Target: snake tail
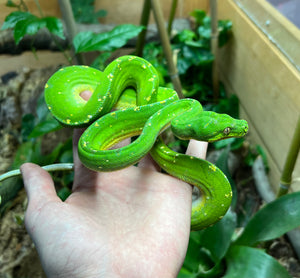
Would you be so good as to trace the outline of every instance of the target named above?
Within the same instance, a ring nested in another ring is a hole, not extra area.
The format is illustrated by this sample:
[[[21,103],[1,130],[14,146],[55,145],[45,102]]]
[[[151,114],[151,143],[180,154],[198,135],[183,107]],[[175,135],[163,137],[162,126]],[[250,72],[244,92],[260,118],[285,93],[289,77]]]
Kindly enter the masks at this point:
[[[193,195],[191,222],[191,230],[199,230],[211,226],[221,219],[225,215],[231,204],[232,196],[231,186],[227,178],[221,170],[213,164],[205,160],[200,159],[193,156],[178,153],[168,148],[162,140],[158,138],[153,149],[151,149],[151,155],[161,168],[171,175],[192,185],[198,189],[200,193],[198,196]]]

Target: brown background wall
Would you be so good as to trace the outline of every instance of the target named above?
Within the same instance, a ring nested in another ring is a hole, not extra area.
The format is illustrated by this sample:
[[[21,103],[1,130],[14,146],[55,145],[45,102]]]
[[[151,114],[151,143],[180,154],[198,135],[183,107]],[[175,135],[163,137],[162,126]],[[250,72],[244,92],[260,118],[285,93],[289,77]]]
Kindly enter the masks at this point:
[[[132,0],[128,1],[124,0],[95,0],[95,10],[102,9],[107,10],[107,16],[101,20],[101,23],[106,24],[119,24],[126,23],[139,24],[141,14],[142,10],[143,0]],[[1,75],[9,71],[15,70],[25,66],[29,66],[33,68],[38,68],[43,67],[46,65],[56,65],[66,61],[62,54],[58,52],[54,53],[47,51],[39,51],[37,57],[30,51],[17,56],[5,55],[0,55],[0,63],[5,66],[0,67],[0,75]],[[188,17],[190,12],[195,9],[201,9],[208,10],[208,0],[178,0],[178,7],[176,16],[180,18],[184,18]],[[57,0],[39,0],[41,8],[46,16],[61,16],[59,5]],[[16,9],[5,7],[6,0],[0,0],[0,26],[10,12],[14,11]],[[172,0],[161,0],[160,3],[166,19],[168,19],[171,4]],[[30,12],[31,12],[39,17],[39,13],[34,0],[25,0]],[[151,22],[153,22],[153,16],[151,16]]]
[[[60,14],[59,8],[58,1],[40,0],[39,2],[41,6],[43,12],[48,16],[59,16]],[[17,10],[14,8],[10,8],[5,6],[5,5],[7,1],[5,0],[0,0],[0,23],[2,23],[7,15],[11,12]],[[25,0],[26,4],[28,7],[30,12],[34,13],[35,15],[39,15],[39,13],[34,0]],[[17,3],[20,1],[14,1]]]
[[[129,23],[138,24],[140,20],[140,16],[142,9],[143,4],[144,0],[132,0],[128,1],[122,0],[95,0],[95,10],[103,9],[107,11],[107,16],[101,23],[115,23],[113,24]],[[178,7],[176,17],[187,17],[192,10],[196,9],[201,9],[208,10],[208,0],[178,0]],[[39,2],[43,11],[46,15],[60,16],[60,12],[59,8],[58,1],[54,0],[39,0]],[[3,22],[7,14],[14,10],[11,8],[5,7],[6,0],[0,0],[0,23]],[[171,6],[172,0],[161,0],[160,2],[164,14],[166,18],[168,18],[169,12]],[[38,15],[39,13],[34,0],[25,0],[25,1],[29,8],[30,12]]]
[[[131,23],[138,24],[139,22],[143,4],[144,0],[133,0],[129,1],[115,0],[96,0],[95,5],[96,9],[103,9],[108,11],[107,18],[102,22],[109,23],[118,23],[116,24],[125,23]],[[187,17],[192,10],[196,9],[201,9],[208,10],[208,0],[178,0],[178,3],[176,17],[182,18]],[[164,0],[160,2],[163,12],[166,19],[168,18],[172,0]],[[153,16],[151,20],[153,23]]]

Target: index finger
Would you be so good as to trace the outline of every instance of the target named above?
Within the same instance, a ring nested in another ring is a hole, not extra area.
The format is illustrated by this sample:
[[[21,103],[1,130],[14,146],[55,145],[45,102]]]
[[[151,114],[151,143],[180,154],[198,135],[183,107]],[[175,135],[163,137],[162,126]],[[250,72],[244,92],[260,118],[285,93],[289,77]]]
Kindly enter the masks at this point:
[[[190,140],[186,153],[187,155],[191,155],[201,159],[205,159],[206,157],[207,150],[208,144],[207,142],[194,140]]]

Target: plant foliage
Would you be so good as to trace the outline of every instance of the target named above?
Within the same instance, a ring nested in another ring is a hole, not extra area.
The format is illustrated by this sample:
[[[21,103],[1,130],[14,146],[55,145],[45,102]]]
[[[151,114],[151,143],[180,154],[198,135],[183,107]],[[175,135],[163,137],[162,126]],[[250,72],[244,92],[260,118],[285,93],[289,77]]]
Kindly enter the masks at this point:
[[[2,30],[10,28],[14,28],[14,38],[17,45],[25,35],[32,35],[36,34],[39,30],[43,28],[47,28],[51,33],[60,37],[64,39],[64,35],[62,22],[58,18],[54,17],[45,17],[41,18],[34,15],[28,12],[20,11],[16,11],[9,14],[6,18],[1,28]]]
[[[300,208],[299,204],[300,196],[300,192],[289,194],[274,201],[264,207],[256,213],[246,226],[243,233],[238,238],[235,232],[237,226],[236,213],[230,210],[223,219],[213,226],[202,231],[192,232],[185,261],[178,277],[180,278],[187,277],[226,277],[231,278],[238,277],[247,278],[251,277],[270,278],[268,277],[292,278],[286,269],[282,266],[262,249],[253,247],[253,245],[268,240],[276,238],[296,227],[300,225]],[[283,225],[278,225],[278,218]],[[283,213],[279,215],[279,210],[283,210]],[[276,213],[272,214],[275,209]]]
[[[99,23],[98,19],[106,16],[107,12],[104,10],[99,10],[95,12],[94,7],[94,0],[83,0],[85,1],[79,0],[71,0],[72,9],[75,20],[79,23]]]
[[[188,30],[186,29],[179,32],[172,38],[171,43],[173,51],[176,55],[178,73],[179,73],[183,88],[183,92],[186,97],[192,97],[204,102],[211,100],[213,95],[211,79],[211,69],[214,58],[210,50],[211,30],[211,19],[204,11],[196,10],[190,14],[194,17],[197,24],[195,30]],[[149,43],[145,47],[143,56],[157,68],[158,68],[161,74],[160,78],[162,84],[165,82],[169,83],[170,81],[162,49],[158,43]],[[219,32],[219,46],[221,47],[230,40],[232,24],[230,20],[221,20],[218,22]],[[223,89],[221,92],[221,97],[225,97],[225,93]]]
[[[73,41],[73,43],[76,53],[79,53],[93,51],[113,51],[125,45],[128,40],[136,36],[140,33],[143,28],[142,26],[137,26],[130,24],[126,24],[122,25],[119,25],[110,31],[104,33],[96,34],[92,32],[82,32],[76,35]]]
[[[227,167],[227,162],[229,150],[238,148],[243,144],[243,139],[229,139],[214,144],[217,149],[225,148],[217,164],[226,175],[231,183],[234,194],[234,200],[233,205],[224,218],[213,226],[201,231],[191,233],[190,239],[185,261],[179,274],[179,278],[213,277],[244,278],[254,277],[265,278],[274,277],[287,278],[292,276],[274,259],[263,250],[257,248],[258,244],[277,237],[300,225],[300,192],[287,195],[276,200],[260,209],[252,218],[239,221],[239,217],[234,210],[236,202],[236,187]],[[196,98],[205,104],[206,108],[215,111],[230,114],[234,117],[238,117],[238,101],[236,97],[226,98],[225,93],[221,85],[221,99],[217,105],[211,105],[212,94],[211,73],[211,65],[214,58],[210,51],[211,29],[211,21],[204,11],[196,10],[191,13],[195,20],[196,26],[195,30],[183,30],[172,38],[172,47],[177,56],[178,71],[183,82],[185,96]],[[71,139],[64,143],[59,144],[49,155],[42,155],[41,149],[42,137],[46,134],[62,127],[51,117],[42,99],[38,101],[37,116],[29,114],[23,117],[22,128],[22,143],[18,149],[12,168],[18,168],[22,163],[30,161],[42,165],[49,164],[55,161],[72,162],[72,148]],[[111,52],[125,45],[128,40],[138,35],[144,27],[127,24],[117,26],[110,32],[95,34],[91,32],[81,32],[74,38],[73,45],[77,53],[93,51],[97,51],[101,53],[99,60],[106,59]],[[16,11],[7,16],[1,29],[13,28],[15,40],[18,44],[26,34],[32,35],[42,28],[48,28],[50,32],[62,38],[64,37],[62,24],[59,19],[52,17],[38,17],[26,11]],[[144,57],[157,68],[162,85],[171,86],[161,46],[155,43],[149,43],[144,50]],[[91,6],[92,0],[86,1],[85,6],[81,6],[79,0],[73,0],[73,7],[79,14],[77,20],[85,23],[86,14],[91,14],[92,21],[97,20],[99,13],[95,13]],[[13,195],[21,187],[14,180],[12,184],[0,186],[0,195],[1,205],[5,205]],[[219,46],[221,47],[229,40],[232,23],[226,19],[218,22],[219,32]],[[71,191],[64,185],[58,193],[61,198],[65,199]],[[66,185],[72,182],[72,176],[68,175],[60,179],[61,184]],[[251,153],[248,158],[248,166],[253,160],[255,155]],[[260,155],[265,154],[261,148],[257,146],[256,150]],[[16,7],[13,1],[7,1],[8,6]],[[243,228],[243,232],[239,236],[235,230]]]

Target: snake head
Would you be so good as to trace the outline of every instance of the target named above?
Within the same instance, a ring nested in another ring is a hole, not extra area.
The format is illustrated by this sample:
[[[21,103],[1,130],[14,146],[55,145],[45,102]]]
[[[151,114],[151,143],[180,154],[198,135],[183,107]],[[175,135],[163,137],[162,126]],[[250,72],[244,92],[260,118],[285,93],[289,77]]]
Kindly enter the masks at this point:
[[[248,123],[244,120],[235,119],[230,116],[226,114],[220,114],[213,112],[203,112],[202,119],[204,121],[200,128],[195,130],[197,131],[194,133],[202,139],[207,139],[204,141],[213,142],[224,139],[229,138],[236,137],[234,138],[242,137],[246,135],[248,131]]]
[[[248,124],[245,120],[241,120],[230,118],[232,119],[230,123],[219,124],[218,129],[209,133],[210,138],[206,141],[211,142],[212,142],[228,138],[233,138],[231,137],[237,138],[242,137],[246,135],[248,131]]]
[[[180,122],[180,120],[173,124],[172,125],[172,130],[175,135],[181,139],[194,139],[202,141],[213,142],[224,139],[229,138],[236,137],[236,138],[245,136],[248,131],[248,125],[247,121],[243,120],[235,119],[230,116],[226,114],[221,114],[209,111],[204,111],[195,117],[186,118]]]

